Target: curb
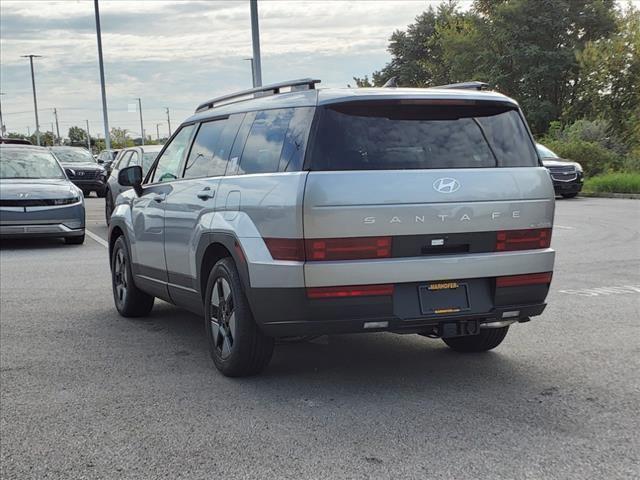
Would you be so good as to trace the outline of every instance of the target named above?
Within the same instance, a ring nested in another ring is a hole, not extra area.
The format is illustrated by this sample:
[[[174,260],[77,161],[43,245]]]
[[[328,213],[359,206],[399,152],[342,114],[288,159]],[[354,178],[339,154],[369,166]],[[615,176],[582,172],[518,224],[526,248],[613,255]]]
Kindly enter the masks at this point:
[[[597,193],[581,192],[579,196],[587,197],[606,198],[629,199],[633,199],[640,200],[640,194],[628,193]]]

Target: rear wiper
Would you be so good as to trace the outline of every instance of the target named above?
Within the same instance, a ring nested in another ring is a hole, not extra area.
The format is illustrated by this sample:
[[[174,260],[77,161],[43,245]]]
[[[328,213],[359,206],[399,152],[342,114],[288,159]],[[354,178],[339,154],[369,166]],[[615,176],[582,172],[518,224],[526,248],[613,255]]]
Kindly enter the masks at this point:
[[[487,137],[483,127],[482,126],[475,117],[472,117],[472,119],[479,129],[495,161],[495,166],[498,167],[498,160],[496,155]]]

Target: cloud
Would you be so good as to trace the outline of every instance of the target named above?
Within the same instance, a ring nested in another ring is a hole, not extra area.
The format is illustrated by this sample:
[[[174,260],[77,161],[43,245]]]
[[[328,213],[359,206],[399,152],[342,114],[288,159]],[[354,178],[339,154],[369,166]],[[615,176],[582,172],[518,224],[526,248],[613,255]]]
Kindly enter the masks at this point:
[[[145,121],[152,125],[165,121],[163,106],[172,107],[174,124],[191,113],[197,104],[216,95],[251,86],[250,64],[243,59],[252,55],[248,1],[100,1],[110,125],[139,130],[137,114],[127,112],[127,105],[136,97],[142,97]],[[3,0],[0,4],[0,82],[4,120],[10,131],[26,131],[27,124],[34,130],[28,62],[21,55],[35,53],[44,57],[34,60],[42,129],[50,129],[53,107],[57,107],[64,132],[72,125],[90,120],[94,132],[101,129],[101,106],[93,2],[72,0],[40,2]],[[405,27],[430,4],[425,1],[360,1],[259,1],[263,78],[265,82],[309,76],[321,78],[325,86],[345,86],[355,76],[361,76],[381,67],[388,61],[387,40],[394,30]]]

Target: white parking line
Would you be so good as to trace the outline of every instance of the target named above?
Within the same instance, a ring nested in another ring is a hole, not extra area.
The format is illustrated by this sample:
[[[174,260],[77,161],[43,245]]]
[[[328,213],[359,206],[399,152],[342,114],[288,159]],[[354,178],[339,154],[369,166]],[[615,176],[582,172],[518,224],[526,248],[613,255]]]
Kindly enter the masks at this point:
[[[598,287],[581,289],[567,289],[559,290],[560,293],[588,297],[605,296],[623,294],[640,294],[640,285],[623,285],[619,286]]]
[[[576,228],[574,227],[568,226],[556,225],[558,224],[554,225],[554,228],[561,229],[569,230],[573,230]]]
[[[108,245],[107,241],[106,241],[97,235],[85,228],[85,232],[89,237],[106,248],[108,248],[109,245]]]

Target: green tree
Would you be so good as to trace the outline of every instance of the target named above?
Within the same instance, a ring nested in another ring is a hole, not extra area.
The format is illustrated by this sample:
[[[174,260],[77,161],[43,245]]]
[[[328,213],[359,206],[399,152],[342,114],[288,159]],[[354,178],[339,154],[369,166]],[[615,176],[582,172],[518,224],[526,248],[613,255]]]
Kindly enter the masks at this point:
[[[85,130],[77,126],[74,126],[69,128],[68,135],[69,140],[72,145],[77,145],[82,144],[86,145],[87,141],[87,135]]]

